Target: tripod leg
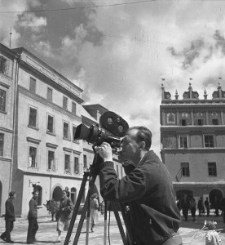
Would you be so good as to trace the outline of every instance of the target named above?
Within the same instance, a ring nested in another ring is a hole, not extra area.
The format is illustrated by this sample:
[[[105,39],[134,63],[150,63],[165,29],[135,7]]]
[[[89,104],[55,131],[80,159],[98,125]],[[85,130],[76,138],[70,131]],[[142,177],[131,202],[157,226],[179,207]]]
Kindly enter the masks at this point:
[[[105,207],[104,212],[104,237],[103,240],[104,238],[103,244],[107,244],[107,202],[108,201],[104,200]]]
[[[75,205],[73,213],[68,230],[65,240],[64,245],[68,245],[69,243],[69,242],[74,225],[78,212],[78,211],[81,201],[85,188],[85,186],[87,181],[88,175],[89,177],[89,172],[85,172],[84,175],[81,185],[81,186],[78,196],[77,201]]]
[[[113,209],[115,216],[115,217],[117,221],[118,227],[120,231],[121,237],[123,241],[123,243],[124,245],[128,245],[128,242],[126,238],[122,224],[117,208],[116,208],[114,203],[111,202],[111,205]]]

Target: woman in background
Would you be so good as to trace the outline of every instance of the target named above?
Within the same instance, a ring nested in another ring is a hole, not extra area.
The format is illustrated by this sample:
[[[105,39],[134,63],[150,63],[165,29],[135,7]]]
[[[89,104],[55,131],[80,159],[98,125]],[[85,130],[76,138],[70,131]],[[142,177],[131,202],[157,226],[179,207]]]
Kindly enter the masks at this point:
[[[91,232],[95,232],[94,231],[93,229],[97,222],[98,216],[98,211],[99,205],[98,198],[97,200],[98,195],[99,194],[95,193],[91,195],[90,206],[90,212],[91,228]]]

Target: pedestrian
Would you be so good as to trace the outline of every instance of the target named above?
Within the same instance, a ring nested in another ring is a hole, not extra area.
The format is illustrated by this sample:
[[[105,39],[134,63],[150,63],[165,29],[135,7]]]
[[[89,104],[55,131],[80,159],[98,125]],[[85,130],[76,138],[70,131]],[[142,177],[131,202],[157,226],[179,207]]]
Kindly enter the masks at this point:
[[[10,234],[14,227],[15,217],[14,207],[13,203],[13,199],[16,197],[15,192],[11,191],[9,194],[9,198],[6,200],[5,205],[5,232],[2,233],[0,237],[3,240],[8,243],[13,243],[15,242],[11,240],[11,234]]]
[[[190,204],[191,212],[193,220],[193,222],[196,222],[195,213],[196,215],[196,202],[194,198],[192,198]]]
[[[94,231],[93,229],[96,224],[98,220],[98,208],[99,208],[98,195],[99,194],[95,193],[91,195],[90,206],[90,214],[91,228],[91,232],[95,232]]]
[[[225,223],[225,196],[221,201],[220,205],[222,210],[223,219],[223,223]]]
[[[66,194],[69,199],[70,197],[70,192],[68,187],[65,187]]]
[[[204,203],[207,213],[207,217],[211,216],[210,215],[210,204],[207,196],[206,199]]]
[[[166,167],[155,153],[150,149],[152,140],[152,134],[150,130],[142,126],[140,127],[133,127],[128,130],[121,143],[121,150],[119,153],[119,159],[123,162],[128,162],[129,166],[126,164],[123,165],[126,175],[122,178],[118,178],[117,174],[114,168],[112,148],[110,144],[106,142],[95,148],[97,155],[98,153],[103,161],[99,166],[99,171],[101,195],[106,200],[119,204],[124,220],[127,232],[128,244],[135,244],[148,245],[152,244],[169,245],[182,245],[182,238],[177,232],[179,228],[180,214],[175,201],[175,194],[171,177]]]
[[[178,199],[176,201],[177,208],[178,206],[179,211],[181,211],[181,201],[182,200]]]
[[[200,218],[203,212],[203,201],[201,196],[198,202],[198,203],[197,207],[198,205],[199,216]]]
[[[181,205],[182,211],[185,221],[188,221],[188,212],[190,207],[190,203],[188,198],[186,194],[185,194],[183,199],[182,200]]]
[[[216,195],[215,198],[215,204],[214,202],[215,208],[215,214],[218,218],[219,214],[219,211],[220,201],[218,197]]]
[[[71,213],[73,209],[73,205],[71,199],[67,197],[67,193],[65,189],[62,193],[62,197],[60,202],[59,209],[56,216],[57,218],[57,226],[58,236],[57,241],[60,242],[61,242],[62,238],[61,235],[63,231],[67,231],[69,226],[69,222],[71,218]]]
[[[37,210],[42,207],[38,207],[37,203],[38,193],[37,191],[33,191],[32,194],[33,196],[29,202],[28,222],[28,227],[27,240],[27,244],[34,244],[36,241],[36,234],[38,230],[39,226],[38,227],[37,214]]]

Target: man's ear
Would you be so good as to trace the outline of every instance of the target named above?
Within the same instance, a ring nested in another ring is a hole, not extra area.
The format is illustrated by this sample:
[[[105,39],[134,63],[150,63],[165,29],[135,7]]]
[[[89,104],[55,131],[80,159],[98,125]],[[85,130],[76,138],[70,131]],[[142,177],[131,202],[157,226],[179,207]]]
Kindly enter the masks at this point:
[[[139,148],[144,149],[145,149],[146,145],[145,141],[141,141],[139,144]]]

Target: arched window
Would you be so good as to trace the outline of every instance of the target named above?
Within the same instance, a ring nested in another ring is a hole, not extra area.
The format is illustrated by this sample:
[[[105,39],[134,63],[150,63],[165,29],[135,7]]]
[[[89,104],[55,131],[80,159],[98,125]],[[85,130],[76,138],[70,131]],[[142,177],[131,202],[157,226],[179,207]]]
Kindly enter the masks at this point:
[[[76,203],[77,193],[77,191],[75,187],[74,187],[72,188],[71,189],[71,199],[74,205]]]

